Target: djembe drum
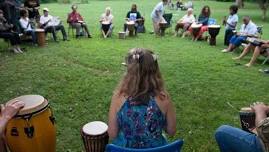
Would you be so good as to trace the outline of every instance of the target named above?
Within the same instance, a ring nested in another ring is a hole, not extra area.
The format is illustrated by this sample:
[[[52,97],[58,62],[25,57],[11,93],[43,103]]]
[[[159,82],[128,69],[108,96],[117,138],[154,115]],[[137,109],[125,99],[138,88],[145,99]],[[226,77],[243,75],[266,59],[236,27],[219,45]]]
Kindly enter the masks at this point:
[[[251,132],[249,131],[255,127],[255,114],[253,110],[249,107],[244,107],[243,109],[242,107],[239,113],[241,125],[242,129],[246,131]]]
[[[38,46],[43,47],[45,46],[45,30],[43,29],[36,29],[35,32],[37,36],[37,40]]]
[[[43,97],[39,95],[24,95],[26,96],[21,96],[12,100],[12,101],[16,100],[23,101],[25,105],[12,120],[8,123],[6,133],[7,144],[11,152],[56,152],[56,128],[54,124],[55,120],[51,110],[49,106],[49,102]]]
[[[160,33],[161,36],[164,36],[165,35],[165,31],[167,26],[167,22],[163,20],[163,21],[159,23]]]
[[[202,25],[203,24],[192,24],[191,27],[192,31],[191,35],[192,34],[194,38],[195,36],[195,38],[199,35]]]
[[[135,34],[135,22],[133,21],[127,21],[126,24],[127,24],[127,28],[129,32],[129,36],[134,36]]]
[[[209,43],[211,45],[216,45],[216,38],[219,33],[221,27],[219,26],[221,25],[209,25],[208,27],[208,31],[210,36]]]
[[[103,21],[102,24],[102,28],[105,33],[106,35],[107,33],[108,32],[111,25],[111,23],[106,21]]]
[[[81,130],[81,134],[84,145],[86,152],[104,152],[107,144],[108,144],[108,141],[109,137],[107,131],[108,127],[104,122],[98,121],[93,121],[95,122],[91,122],[84,125]]]

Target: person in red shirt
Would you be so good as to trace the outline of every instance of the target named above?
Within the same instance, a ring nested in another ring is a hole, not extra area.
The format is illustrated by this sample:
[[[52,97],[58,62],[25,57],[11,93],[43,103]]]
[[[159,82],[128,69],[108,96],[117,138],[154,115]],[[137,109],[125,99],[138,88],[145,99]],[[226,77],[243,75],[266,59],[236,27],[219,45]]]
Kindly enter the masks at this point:
[[[77,39],[80,35],[81,37],[81,29],[83,28],[87,34],[90,39],[91,37],[91,35],[85,22],[83,19],[84,18],[80,15],[81,14],[77,12],[77,5],[72,5],[71,10],[72,8],[72,12],[68,15],[67,23],[69,23],[72,27],[76,29],[76,37]]]

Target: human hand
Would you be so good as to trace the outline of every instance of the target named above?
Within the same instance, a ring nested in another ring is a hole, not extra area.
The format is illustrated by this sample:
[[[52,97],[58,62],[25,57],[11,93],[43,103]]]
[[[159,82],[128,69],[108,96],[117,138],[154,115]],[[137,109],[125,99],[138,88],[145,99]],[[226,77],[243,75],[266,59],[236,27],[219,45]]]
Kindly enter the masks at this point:
[[[254,111],[256,114],[265,114],[269,113],[269,107],[262,102],[256,102],[252,104],[251,107]]]
[[[7,105],[3,106],[2,104],[1,109],[1,113],[2,117],[8,121],[9,120],[16,115],[19,110],[24,107],[25,103],[21,101],[15,100],[16,101],[12,101],[5,104]]]

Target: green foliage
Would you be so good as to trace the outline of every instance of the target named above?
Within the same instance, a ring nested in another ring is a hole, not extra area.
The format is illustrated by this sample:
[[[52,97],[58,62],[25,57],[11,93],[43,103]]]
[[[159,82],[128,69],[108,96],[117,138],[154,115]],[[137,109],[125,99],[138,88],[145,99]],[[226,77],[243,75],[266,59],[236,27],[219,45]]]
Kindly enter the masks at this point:
[[[268,91],[269,77],[258,72],[259,69],[268,68],[268,65],[260,65],[264,58],[260,57],[256,66],[249,68],[242,66],[250,60],[250,55],[238,63],[231,58],[239,55],[239,52],[224,54],[220,52],[223,48],[224,26],[217,38],[217,46],[210,46],[205,42],[193,42],[188,38],[176,38],[169,34],[162,38],[156,37],[148,33],[140,34],[136,38],[118,39],[117,32],[122,31],[125,16],[132,3],[137,3],[141,13],[146,19],[146,27],[148,32],[152,30],[152,25],[150,17],[150,13],[159,0],[134,0],[130,1],[124,0],[102,1],[89,0],[89,4],[78,4],[78,10],[85,19],[93,36],[93,39],[82,38],[78,40],[70,37],[70,41],[56,43],[48,40],[48,46],[44,48],[24,45],[28,51],[23,54],[15,55],[5,50],[9,46],[4,42],[0,41],[0,103],[4,103],[10,99],[23,94],[40,94],[48,98],[56,116],[57,124],[57,152],[83,152],[83,147],[80,135],[81,126],[90,121],[101,120],[106,122],[112,93],[125,70],[121,65],[128,50],[134,47],[143,47],[153,49],[159,56],[159,64],[168,90],[171,96],[177,115],[177,132],[174,138],[169,138],[170,142],[177,138],[184,138],[184,152],[217,152],[218,148],[214,138],[214,132],[219,125],[228,124],[239,127],[238,111],[228,106],[228,102],[237,108],[247,106],[254,101],[263,101],[268,103],[269,96]],[[100,26],[98,21],[106,6],[111,6],[114,17],[114,34],[112,39],[100,39]],[[245,9],[239,9],[240,21],[243,15],[249,15],[256,24],[264,26],[263,39],[269,39],[269,22],[261,22],[261,12],[257,5],[252,3],[245,3]],[[212,15],[220,24],[223,16],[229,14],[228,7],[233,3],[206,1],[212,10]],[[68,26],[65,22],[67,13],[71,11],[69,5],[55,3],[53,4],[42,4],[41,8],[48,7],[51,15],[60,17],[63,21],[67,30]],[[182,11],[172,11],[174,15],[173,20],[173,28],[166,30],[172,32],[176,21],[186,13]],[[195,1],[195,14],[199,14],[201,7],[206,3],[202,1]],[[60,31],[57,36],[61,38]]]
[[[41,0],[41,3],[52,3],[57,2],[57,0]]]

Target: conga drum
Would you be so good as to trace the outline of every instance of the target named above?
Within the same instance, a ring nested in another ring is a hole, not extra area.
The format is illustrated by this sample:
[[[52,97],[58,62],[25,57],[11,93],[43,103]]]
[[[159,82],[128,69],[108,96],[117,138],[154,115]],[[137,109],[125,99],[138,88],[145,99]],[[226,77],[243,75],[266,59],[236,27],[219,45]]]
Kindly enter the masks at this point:
[[[164,20],[162,20],[159,24],[160,31],[160,35],[163,36],[165,35],[165,31],[167,26],[167,22]]]
[[[107,144],[108,144],[108,141],[109,137],[107,131],[108,127],[104,122],[98,121],[93,121],[95,122],[91,122],[84,125],[81,130],[81,134],[84,145],[86,152],[104,152]]]
[[[49,102],[43,97],[39,95],[24,95],[26,96],[21,96],[11,100],[16,100],[23,101],[25,104],[24,108],[20,110],[16,116],[7,124],[7,128],[6,133],[7,144],[11,152],[56,152],[56,133],[55,120],[52,112],[49,106]]]
[[[36,29],[35,32],[37,36],[37,40],[38,46],[43,47],[45,46],[45,30],[43,29]]]
[[[202,25],[203,24],[192,24],[191,27],[192,31],[191,35],[192,33],[193,37],[197,37],[199,35]]]
[[[241,125],[242,129],[248,132],[255,127],[255,114],[253,110],[249,107],[244,107],[243,109],[242,107],[239,113]]]
[[[129,32],[129,36],[134,36],[135,35],[134,31],[135,33],[135,22],[133,21],[127,21],[126,24],[127,24],[127,28]]]
[[[216,38],[219,33],[221,27],[219,26],[221,25],[209,25],[208,27],[208,31],[210,36],[209,43],[211,45],[216,45]]]
[[[126,32],[118,32],[119,38],[120,39],[125,39],[126,37]]]
[[[111,23],[106,21],[103,21],[102,24],[102,28],[105,33],[106,35],[107,33],[108,32],[111,25]]]

